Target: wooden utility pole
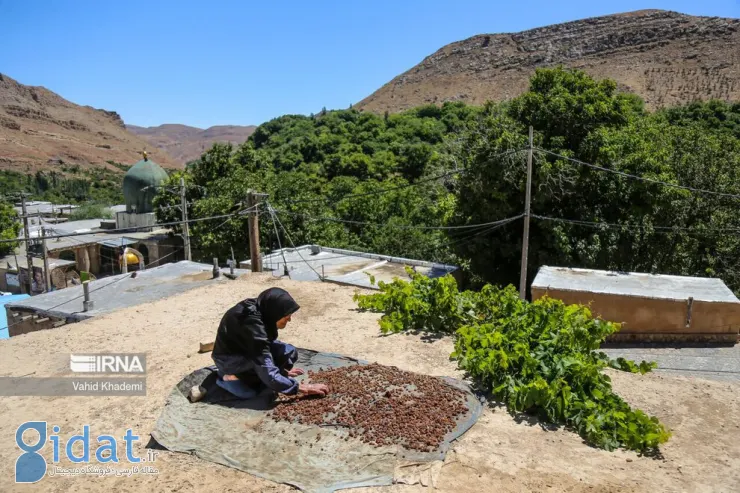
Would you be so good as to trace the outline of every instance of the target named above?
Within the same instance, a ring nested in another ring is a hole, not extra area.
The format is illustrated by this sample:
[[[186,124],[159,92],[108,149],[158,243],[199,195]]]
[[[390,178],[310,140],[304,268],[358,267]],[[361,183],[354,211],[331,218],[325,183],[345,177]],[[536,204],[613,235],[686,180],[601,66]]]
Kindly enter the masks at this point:
[[[262,262],[260,253],[258,216],[256,208],[256,194],[250,190],[247,196],[247,206],[249,211],[248,222],[249,246],[250,252],[251,268],[252,272],[262,272]]]
[[[31,245],[30,240],[30,234],[28,222],[28,216],[26,206],[26,192],[20,192],[22,208],[24,231],[26,256],[27,260],[28,273],[26,277],[28,293],[30,296],[32,293],[33,269],[33,262],[30,250]],[[19,270],[19,275],[20,273],[20,267]]]
[[[529,126],[529,146],[527,160],[527,170],[526,193],[525,201],[524,224],[521,265],[520,282],[519,290],[522,301],[526,298],[527,284],[527,268],[529,240],[530,218],[531,193],[532,171],[533,149],[533,127]]]
[[[42,226],[41,230],[42,244],[43,265],[45,282],[45,292],[51,292],[51,274],[49,269],[48,254],[45,236],[45,230]]]
[[[185,251],[185,256],[186,260],[191,261],[191,251],[189,229],[187,209],[186,192],[184,179],[182,176],[180,180],[181,206],[182,212],[184,247]]]

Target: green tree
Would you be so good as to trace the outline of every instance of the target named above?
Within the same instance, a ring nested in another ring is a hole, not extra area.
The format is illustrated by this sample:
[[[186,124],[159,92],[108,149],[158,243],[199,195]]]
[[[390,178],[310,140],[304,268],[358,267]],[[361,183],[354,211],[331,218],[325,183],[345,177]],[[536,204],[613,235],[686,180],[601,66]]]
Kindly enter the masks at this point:
[[[0,203],[0,240],[12,240],[17,238],[21,228],[17,213],[11,204],[5,203]],[[18,245],[18,242],[5,242],[0,244],[0,255],[6,255],[13,252]]]
[[[555,69],[538,69],[530,81],[529,91],[512,101],[509,111],[510,116],[525,126],[532,125],[541,136],[541,143],[546,147],[578,151],[578,147],[591,131],[602,126],[608,127],[625,125],[633,118],[641,115],[643,111],[643,102],[635,96],[618,92],[615,81],[608,79],[597,81],[582,71],[559,67]]]

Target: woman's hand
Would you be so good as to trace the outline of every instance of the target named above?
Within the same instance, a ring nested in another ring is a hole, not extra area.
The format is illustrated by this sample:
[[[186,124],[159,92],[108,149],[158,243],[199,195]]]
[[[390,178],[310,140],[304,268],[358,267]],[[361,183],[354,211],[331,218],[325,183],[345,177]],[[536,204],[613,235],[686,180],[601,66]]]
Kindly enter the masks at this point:
[[[299,383],[299,393],[305,395],[303,396],[317,395],[321,397],[328,395],[329,391],[329,387],[325,384],[313,384]]]
[[[289,377],[296,377],[304,374],[305,372],[303,369],[299,368],[296,368],[289,370],[287,373]]]

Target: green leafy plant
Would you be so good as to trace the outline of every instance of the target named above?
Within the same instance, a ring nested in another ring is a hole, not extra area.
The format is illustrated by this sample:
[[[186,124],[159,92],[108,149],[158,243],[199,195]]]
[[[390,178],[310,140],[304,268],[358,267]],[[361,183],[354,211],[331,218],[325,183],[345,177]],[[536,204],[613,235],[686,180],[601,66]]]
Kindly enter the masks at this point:
[[[645,373],[655,367],[655,363],[637,363],[621,358],[613,360],[598,349],[606,338],[619,330],[619,325],[594,318],[587,306],[567,305],[558,300],[544,298],[531,303],[521,300],[513,285],[501,289],[488,284],[479,292],[467,291],[459,292],[452,276],[430,279],[409,270],[411,283],[397,279],[390,283],[378,282],[380,292],[368,295],[355,294],[355,299],[361,309],[383,312],[379,325],[385,334],[410,330],[425,330],[455,334],[455,350],[451,356],[476,383],[504,402],[512,413],[534,413],[547,422],[563,424],[575,430],[590,444],[609,450],[621,447],[641,451],[653,450],[669,439],[670,434],[658,420],[632,408],[612,390],[610,377],[602,372],[608,367],[636,373]]]
[[[70,216],[71,221],[90,219],[110,219],[114,216],[109,208],[101,204],[88,203],[90,204],[84,204],[73,211]]]

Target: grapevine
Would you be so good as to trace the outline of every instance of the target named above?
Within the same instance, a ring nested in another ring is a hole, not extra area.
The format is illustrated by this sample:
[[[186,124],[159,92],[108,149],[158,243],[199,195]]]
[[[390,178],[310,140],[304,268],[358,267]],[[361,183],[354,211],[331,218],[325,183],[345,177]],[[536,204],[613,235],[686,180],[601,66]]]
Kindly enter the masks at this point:
[[[459,291],[452,275],[433,280],[409,270],[410,282],[397,279],[390,283],[378,282],[379,292],[369,295],[355,294],[360,309],[384,313],[379,322],[383,333],[394,333],[411,330],[440,332],[455,335],[455,350],[451,356],[474,381],[506,404],[510,412],[535,414],[545,422],[562,424],[576,431],[590,444],[609,450],[623,448],[645,452],[654,450],[669,439],[671,433],[657,419],[631,407],[613,391],[610,379],[602,370],[608,367],[636,373],[646,373],[655,367],[655,363],[637,363],[621,358],[614,360],[598,349],[605,339],[619,330],[619,325],[593,317],[587,306],[565,304],[559,300],[544,298],[530,303],[520,299],[515,287],[498,288],[487,284],[480,292]]]

